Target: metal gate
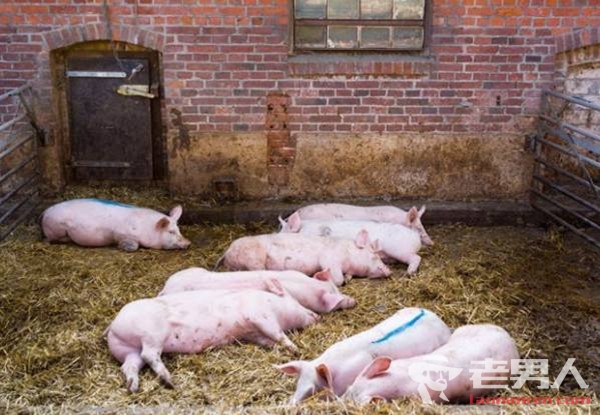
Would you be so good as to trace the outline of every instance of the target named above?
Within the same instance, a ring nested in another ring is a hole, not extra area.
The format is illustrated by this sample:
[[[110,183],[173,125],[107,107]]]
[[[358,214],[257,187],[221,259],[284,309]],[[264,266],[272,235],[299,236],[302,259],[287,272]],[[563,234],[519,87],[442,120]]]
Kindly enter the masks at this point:
[[[600,105],[576,96],[571,96],[551,91],[542,91],[542,107],[537,132],[534,139],[535,164],[533,177],[532,206],[546,214],[559,223],[600,248],[600,133]]]
[[[28,84],[0,96],[0,240],[4,239],[16,226],[27,218],[39,202],[38,188],[39,170],[37,154],[38,139],[43,137],[43,132],[35,125],[33,110],[31,103],[31,88]]]

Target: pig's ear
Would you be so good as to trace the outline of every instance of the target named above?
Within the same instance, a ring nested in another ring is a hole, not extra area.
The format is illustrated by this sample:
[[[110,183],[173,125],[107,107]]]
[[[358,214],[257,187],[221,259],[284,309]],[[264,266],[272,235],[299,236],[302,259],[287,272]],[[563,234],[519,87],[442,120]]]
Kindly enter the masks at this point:
[[[408,218],[408,222],[411,224],[415,222],[419,217],[419,213],[416,207],[414,205],[408,212],[407,216]]]
[[[359,248],[365,248],[369,243],[369,235],[367,229],[363,229],[356,235],[355,240],[355,245]]]
[[[169,216],[176,222],[178,221],[182,214],[182,207],[181,205],[177,205],[170,211]]]
[[[369,366],[367,366],[359,376],[364,377],[370,379],[379,375],[385,372],[389,367],[392,361],[389,357],[381,356],[373,360]]]
[[[156,224],[156,228],[159,230],[163,230],[167,228],[169,225],[169,219],[165,217],[162,217]]]
[[[318,365],[315,369],[318,376],[324,381],[328,388],[332,389],[332,378],[331,373],[327,366],[327,365],[322,363]]]
[[[279,365],[274,365],[275,368],[288,375],[299,375],[302,371],[304,363],[303,361],[292,361],[285,364]]]
[[[321,281],[331,281],[333,280],[333,276],[329,268],[326,268],[314,274],[313,277],[314,278]]]
[[[297,232],[300,230],[301,226],[301,221],[302,223],[300,216],[298,212],[294,212],[287,220],[287,223],[288,227],[291,232]]]
[[[324,305],[327,312],[330,312],[336,309],[341,302],[345,299],[343,295],[339,294],[333,294],[325,292],[324,292],[321,297],[321,301]]]
[[[425,212],[426,210],[426,206],[424,205],[419,209],[418,213],[418,217],[421,218]]]
[[[266,279],[265,283],[266,285],[267,291],[279,296],[283,296],[285,295],[285,291],[280,281],[275,278],[268,278],[270,279]]]

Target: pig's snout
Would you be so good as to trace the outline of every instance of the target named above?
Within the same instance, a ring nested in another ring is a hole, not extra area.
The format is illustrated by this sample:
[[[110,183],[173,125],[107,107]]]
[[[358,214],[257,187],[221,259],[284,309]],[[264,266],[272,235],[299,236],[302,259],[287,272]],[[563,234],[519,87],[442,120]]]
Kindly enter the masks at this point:
[[[350,308],[356,306],[357,303],[355,299],[351,297],[347,296],[345,296],[343,301],[342,302],[342,307],[345,308]]]
[[[164,240],[162,244],[162,249],[173,250],[182,249],[180,250],[187,249],[191,245],[191,241],[180,235],[169,235],[169,237]]]
[[[426,246],[433,246],[435,245],[433,240],[427,235],[422,235],[421,239],[423,244]]]
[[[178,242],[177,244],[177,248],[180,249],[186,249],[191,245],[191,241],[187,239],[182,237]]]

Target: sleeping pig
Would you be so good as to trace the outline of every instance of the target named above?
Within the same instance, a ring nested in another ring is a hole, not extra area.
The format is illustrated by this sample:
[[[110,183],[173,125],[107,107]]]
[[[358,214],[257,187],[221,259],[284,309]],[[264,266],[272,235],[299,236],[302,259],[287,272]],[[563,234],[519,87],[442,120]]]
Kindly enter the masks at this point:
[[[269,290],[269,284],[274,279],[278,280],[284,289],[288,291],[301,305],[318,313],[330,312],[337,309],[351,308],[357,304],[353,298],[342,294],[332,280],[330,270],[324,270],[317,273],[312,278],[300,272],[291,270],[285,271],[248,271],[226,272],[212,272],[202,268],[188,268],[170,276],[159,296],[184,291],[215,289],[250,289]]]
[[[231,244],[221,259],[228,270],[295,270],[310,275],[325,269],[330,269],[335,284],[339,286],[344,283],[344,274],[377,278],[391,275],[391,271],[382,261],[378,253],[379,249],[377,242],[370,243],[368,232],[363,230],[356,235],[354,241],[344,239],[288,233],[270,234],[243,237],[236,240]]]
[[[425,211],[425,205],[418,210],[414,206],[408,211],[392,206],[359,206],[335,203],[325,203],[323,204],[315,204],[306,206],[299,209],[295,212],[301,219],[320,219],[327,220],[331,219],[342,220],[366,220],[380,222],[394,223],[406,226],[413,227],[419,234],[423,245],[428,246],[433,245],[433,242],[425,230],[421,222],[421,218]],[[412,218],[416,216],[416,220]]]
[[[371,237],[378,241],[381,252],[386,257],[408,264],[407,274],[412,274],[416,272],[421,262],[421,257],[417,254],[421,247],[421,239],[417,231],[406,226],[397,224],[359,220],[310,220],[301,219],[298,213],[293,213],[286,222],[280,219],[282,226],[281,232],[297,232],[308,235],[327,236],[342,238],[352,238],[361,230],[366,230]],[[418,218],[415,213],[411,223]]]
[[[505,330],[497,326],[488,324],[462,326],[456,329],[446,344],[429,354],[406,359],[387,356],[378,357],[362,372],[348,389],[344,398],[365,404],[375,400],[388,400],[410,396],[421,397],[425,403],[462,402],[485,393],[491,393],[494,389],[508,384],[510,361],[519,357],[515,342]],[[503,362],[505,371],[499,370],[485,371],[483,364],[486,359],[491,359],[494,363]],[[474,374],[479,370],[482,387],[475,384],[471,378]],[[431,372],[438,373],[432,376],[424,375]]]
[[[160,249],[186,249],[191,242],[182,236],[177,225],[178,220],[183,212],[181,206],[177,206],[171,210],[169,216],[150,209],[137,207],[103,199],[76,199],[59,203],[50,207],[43,212],[41,218],[42,233],[49,242],[66,242],[71,241],[82,246],[94,247],[111,245],[115,244],[125,251],[134,251],[141,247]]]
[[[354,381],[361,371],[379,356],[391,356],[395,358],[406,358],[431,352],[445,343],[450,336],[450,330],[438,316],[428,310],[415,308],[404,308],[372,328],[345,339],[331,346],[316,358],[310,361],[293,361],[276,367],[284,373],[298,377],[297,386],[290,403],[294,404],[311,396],[324,389],[330,389],[336,396],[341,396]]]
[[[281,342],[290,350],[297,351],[297,346],[283,333],[289,330],[301,328],[319,321],[319,315],[303,307],[281,287],[277,280],[272,280],[272,292],[253,290],[230,291],[224,290],[191,291],[134,301],[124,306],[106,330],[109,349],[113,356],[122,364],[121,369],[126,379],[128,389],[132,392],[138,391],[140,369],[147,364],[167,384],[172,386],[171,376],[161,359],[161,353],[198,353],[209,347],[227,344],[236,341],[246,341],[269,347]]]

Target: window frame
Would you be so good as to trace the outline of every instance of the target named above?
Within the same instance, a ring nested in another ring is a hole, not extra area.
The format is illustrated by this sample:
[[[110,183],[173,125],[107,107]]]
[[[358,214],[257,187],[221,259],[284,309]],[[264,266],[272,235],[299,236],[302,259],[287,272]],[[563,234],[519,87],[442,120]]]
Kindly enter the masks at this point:
[[[289,31],[289,55],[316,54],[338,54],[342,53],[361,54],[397,54],[413,56],[428,56],[431,38],[431,8],[432,0],[424,0],[424,14],[423,19],[328,19],[306,18],[295,19],[295,0],[288,0],[290,18]],[[295,42],[295,29],[298,21],[306,23],[312,26],[346,25],[376,27],[380,26],[393,27],[400,27],[404,26],[413,27],[423,27],[423,45],[419,48],[378,48],[374,47],[364,48],[357,47],[353,48],[312,48],[296,47]]]

